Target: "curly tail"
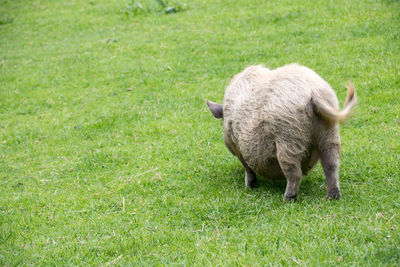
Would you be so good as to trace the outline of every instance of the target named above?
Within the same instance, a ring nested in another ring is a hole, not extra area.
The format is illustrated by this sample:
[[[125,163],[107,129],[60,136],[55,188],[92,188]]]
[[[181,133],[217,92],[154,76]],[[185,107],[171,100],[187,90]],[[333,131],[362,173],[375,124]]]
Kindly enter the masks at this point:
[[[314,99],[312,100],[314,109],[314,111],[322,117],[322,119],[328,122],[341,122],[345,121],[348,117],[352,109],[356,104],[357,102],[357,98],[355,90],[353,84],[349,80],[347,95],[343,110],[337,110],[337,109],[330,106],[326,103],[322,103],[321,101],[315,101]]]

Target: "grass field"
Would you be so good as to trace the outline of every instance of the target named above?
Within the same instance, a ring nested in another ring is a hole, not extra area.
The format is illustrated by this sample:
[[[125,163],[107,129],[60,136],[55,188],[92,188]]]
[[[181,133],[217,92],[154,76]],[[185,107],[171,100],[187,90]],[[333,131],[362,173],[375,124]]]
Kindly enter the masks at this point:
[[[87,0],[83,1],[19,0],[0,0],[0,265],[10,266],[19,265],[130,265],[235,266],[290,265],[399,266],[400,259],[400,1],[319,1],[315,0],[283,1],[208,1],[202,0],[186,1],[186,10],[170,15],[156,9],[152,1],[138,1],[148,9],[134,13],[131,1]],[[261,64],[273,68],[296,61],[313,69],[333,86],[342,105],[346,94],[347,80],[352,79],[360,101],[353,118],[341,127],[342,147],[340,177],[343,198],[338,201],[327,201],[324,177],[320,165],[303,179],[297,202],[285,204],[282,199],[286,182],[261,181],[260,188],[251,190],[244,187],[244,170],[223,144],[221,123],[213,118],[205,104],[205,99],[222,102],[224,90],[232,76],[250,64]]]

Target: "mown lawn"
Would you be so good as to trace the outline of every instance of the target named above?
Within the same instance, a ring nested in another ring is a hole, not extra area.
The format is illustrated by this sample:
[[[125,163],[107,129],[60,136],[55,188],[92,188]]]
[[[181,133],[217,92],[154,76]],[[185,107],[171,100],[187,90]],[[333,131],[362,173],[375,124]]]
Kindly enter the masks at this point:
[[[211,1],[200,0],[186,1],[186,10],[173,14],[158,13],[156,1],[138,1],[146,8],[137,12],[130,1],[88,0],[55,1],[47,0],[0,0],[0,265],[142,265],[227,266],[296,265],[313,266],[328,265],[399,266],[400,259],[400,1],[319,1],[315,0],[283,1]],[[207,110],[205,99],[222,102],[225,87],[234,74],[251,64],[261,64],[273,68],[295,61],[315,70],[335,88],[340,102],[345,100],[347,80],[351,79],[357,90],[359,102],[353,118],[341,127],[342,147],[340,177],[343,198],[338,201],[327,201],[324,177],[320,166],[303,179],[297,202],[285,204],[282,199],[286,182],[261,181],[260,188],[252,190],[244,188],[244,171],[238,161],[223,145],[221,124]]]

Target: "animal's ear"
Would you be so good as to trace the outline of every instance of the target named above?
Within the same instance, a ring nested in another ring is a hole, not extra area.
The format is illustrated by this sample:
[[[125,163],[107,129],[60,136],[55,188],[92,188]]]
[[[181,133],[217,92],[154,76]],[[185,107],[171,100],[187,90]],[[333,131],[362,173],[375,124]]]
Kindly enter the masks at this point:
[[[218,119],[222,119],[223,117],[223,106],[220,104],[215,103],[207,100],[206,102],[210,110],[214,117]]]

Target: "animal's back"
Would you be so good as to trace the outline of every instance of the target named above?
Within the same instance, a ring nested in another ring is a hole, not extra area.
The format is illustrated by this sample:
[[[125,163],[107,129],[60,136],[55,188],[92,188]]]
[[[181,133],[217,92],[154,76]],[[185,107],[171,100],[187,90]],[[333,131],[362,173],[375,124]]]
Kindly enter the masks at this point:
[[[305,67],[293,63],[271,71],[261,66],[252,66],[235,76],[231,83],[226,90],[224,101],[224,130],[225,142],[230,144],[236,152],[240,154],[249,166],[261,175],[273,178],[277,176],[282,176],[277,159],[277,146],[289,163],[292,159],[299,159],[303,160],[310,157],[311,143],[313,131],[312,127],[314,113],[311,102],[314,92],[322,95],[331,90],[329,85],[313,71]],[[337,101],[331,105],[337,106]]]

